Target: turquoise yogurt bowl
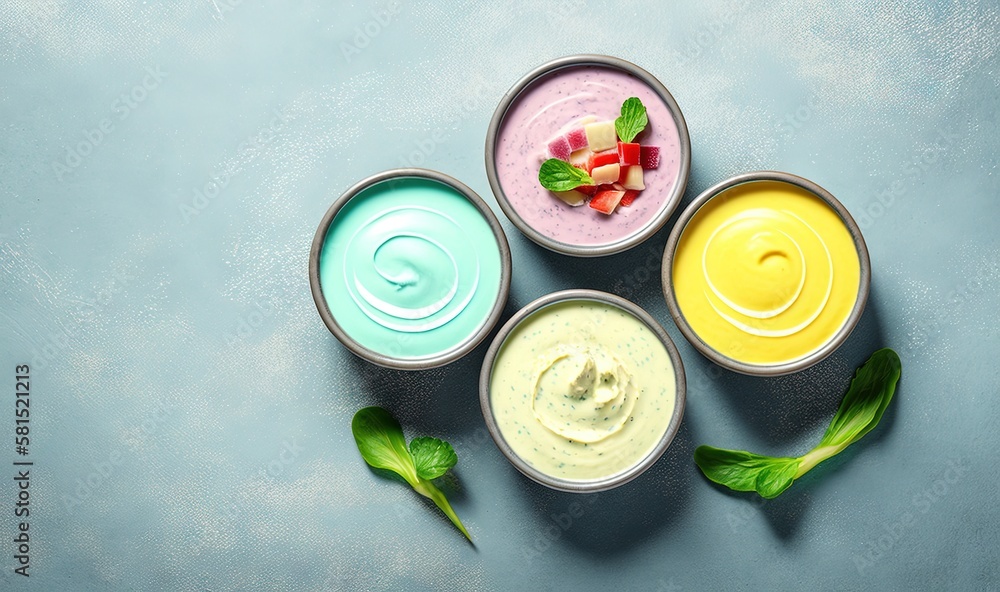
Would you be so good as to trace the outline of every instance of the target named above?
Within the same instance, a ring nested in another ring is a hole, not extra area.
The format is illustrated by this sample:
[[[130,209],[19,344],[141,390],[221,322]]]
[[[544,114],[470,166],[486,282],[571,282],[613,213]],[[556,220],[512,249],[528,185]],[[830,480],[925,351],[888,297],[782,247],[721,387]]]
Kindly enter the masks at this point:
[[[313,239],[309,262],[310,287],[318,312],[329,330],[353,353],[380,366],[408,370],[435,368],[452,362],[475,348],[489,333],[502,313],[508,296],[511,276],[511,258],[508,243],[499,222],[484,201],[470,188],[446,174],[424,169],[409,168],[384,171],[358,182],[341,195],[326,212]]]

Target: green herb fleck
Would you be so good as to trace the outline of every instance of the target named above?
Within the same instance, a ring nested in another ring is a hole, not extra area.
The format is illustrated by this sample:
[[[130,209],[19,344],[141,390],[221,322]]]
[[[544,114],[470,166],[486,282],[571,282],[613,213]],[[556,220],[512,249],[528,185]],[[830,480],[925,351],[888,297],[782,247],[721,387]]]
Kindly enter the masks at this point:
[[[615,121],[615,129],[621,141],[625,143],[629,143],[633,141],[636,136],[643,131],[648,123],[648,119],[646,110],[640,99],[636,97],[631,97],[625,100],[621,108],[621,114]]]
[[[584,171],[560,159],[550,158],[541,165],[538,177],[539,181],[544,188],[553,191],[568,191],[583,185],[594,185],[594,180]]]
[[[457,461],[457,456],[450,444],[435,438],[417,438],[412,441],[408,450],[402,429],[397,420],[386,410],[380,407],[366,407],[357,412],[352,421],[352,432],[363,459],[372,467],[391,471],[399,475],[419,493],[433,501],[471,543],[471,537],[443,494],[431,481],[445,474]]]
[[[886,348],[876,351],[857,372],[835,416],[818,445],[802,457],[771,457],[738,450],[728,450],[702,445],[695,450],[694,460],[708,479],[737,491],[756,491],[761,497],[769,499],[776,497],[800,477],[823,461],[833,457],[861,438],[877,425],[891,400],[901,373],[901,361],[893,350]]]

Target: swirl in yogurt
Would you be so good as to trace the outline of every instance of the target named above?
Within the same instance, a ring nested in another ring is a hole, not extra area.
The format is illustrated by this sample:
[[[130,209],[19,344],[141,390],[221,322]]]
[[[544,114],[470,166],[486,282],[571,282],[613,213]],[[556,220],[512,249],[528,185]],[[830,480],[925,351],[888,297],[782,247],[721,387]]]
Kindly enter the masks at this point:
[[[338,325],[354,341],[372,351],[396,358],[422,359],[445,354],[463,346],[479,333],[495,307],[500,292],[503,272],[500,245],[492,227],[477,206],[452,187],[434,180],[415,177],[404,177],[366,187],[341,208],[331,223],[319,257],[319,278],[325,300]]]
[[[441,327],[459,315],[468,306],[475,294],[480,280],[480,267],[476,251],[468,247],[471,241],[459,224],[444,213],[417,206],[405,206],[389,209],[376,215],[358,228],[349,242],[345,253],[344,280],[354,302],[369,319],[388,329],[405,333],[420,333]]]
[[[791,362],[812,354],[831,340],[847,321],[857,299],[860,281],[860,263],[852,236],[837,212],[819,197],[787,182],[758,181],[730,187],[706,202],[687,223],[675,252],[672,274],[674,294],[686,321],[704,342],[723,355],[744,363],[765,365]]]

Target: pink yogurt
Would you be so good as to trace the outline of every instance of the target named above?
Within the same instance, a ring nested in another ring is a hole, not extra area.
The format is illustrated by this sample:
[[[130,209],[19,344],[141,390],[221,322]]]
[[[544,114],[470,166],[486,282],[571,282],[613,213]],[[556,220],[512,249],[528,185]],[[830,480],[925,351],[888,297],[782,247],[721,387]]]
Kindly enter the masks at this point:
[[[638,234],[654,222],[665,206],[673,210],[681,198],[673,192],[680,177],[682,163],[681,140],[674,117],[664,100],[642,80],[622,70],[602,65],[585,65],[559,69],[542,76],[527,85],[509,107],[499,127],[495,147],[496,174],[507,200],[524,222],[541,234],[559,242],[590,247],[614,244]],[[634,141],[661,148],[659,168],[644,171],[645,188],[630,207],[620,206],[609,216],[587,206],[573,207],[562,202],[538,183],[538,169],[546,157],[546,146],[560,131],[568,131],[575,121],[589,115],[596,116],[599,121],[612,120],[619,116],[623,101],[632,96],[638,97],[646,107],[649,123]]]

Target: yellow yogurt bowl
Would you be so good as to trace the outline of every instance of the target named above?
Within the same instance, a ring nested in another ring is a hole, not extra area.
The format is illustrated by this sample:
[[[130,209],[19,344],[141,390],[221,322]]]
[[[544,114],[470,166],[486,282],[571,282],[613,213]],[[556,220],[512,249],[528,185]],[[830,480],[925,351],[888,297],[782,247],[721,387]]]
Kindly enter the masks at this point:
[[[725,367],[746,374],[772,376],[796,372],[821,361],[845,341],[861,317],[869,292],[871,271],[868,251],[858,226],[844,206],[826,190],[812,182],[789,173],[764,171],[739,175],[707,189],[687,207],[670,234],[663,259],[662,277],[665,296],[671,314],[685,337],[708,358]]]

